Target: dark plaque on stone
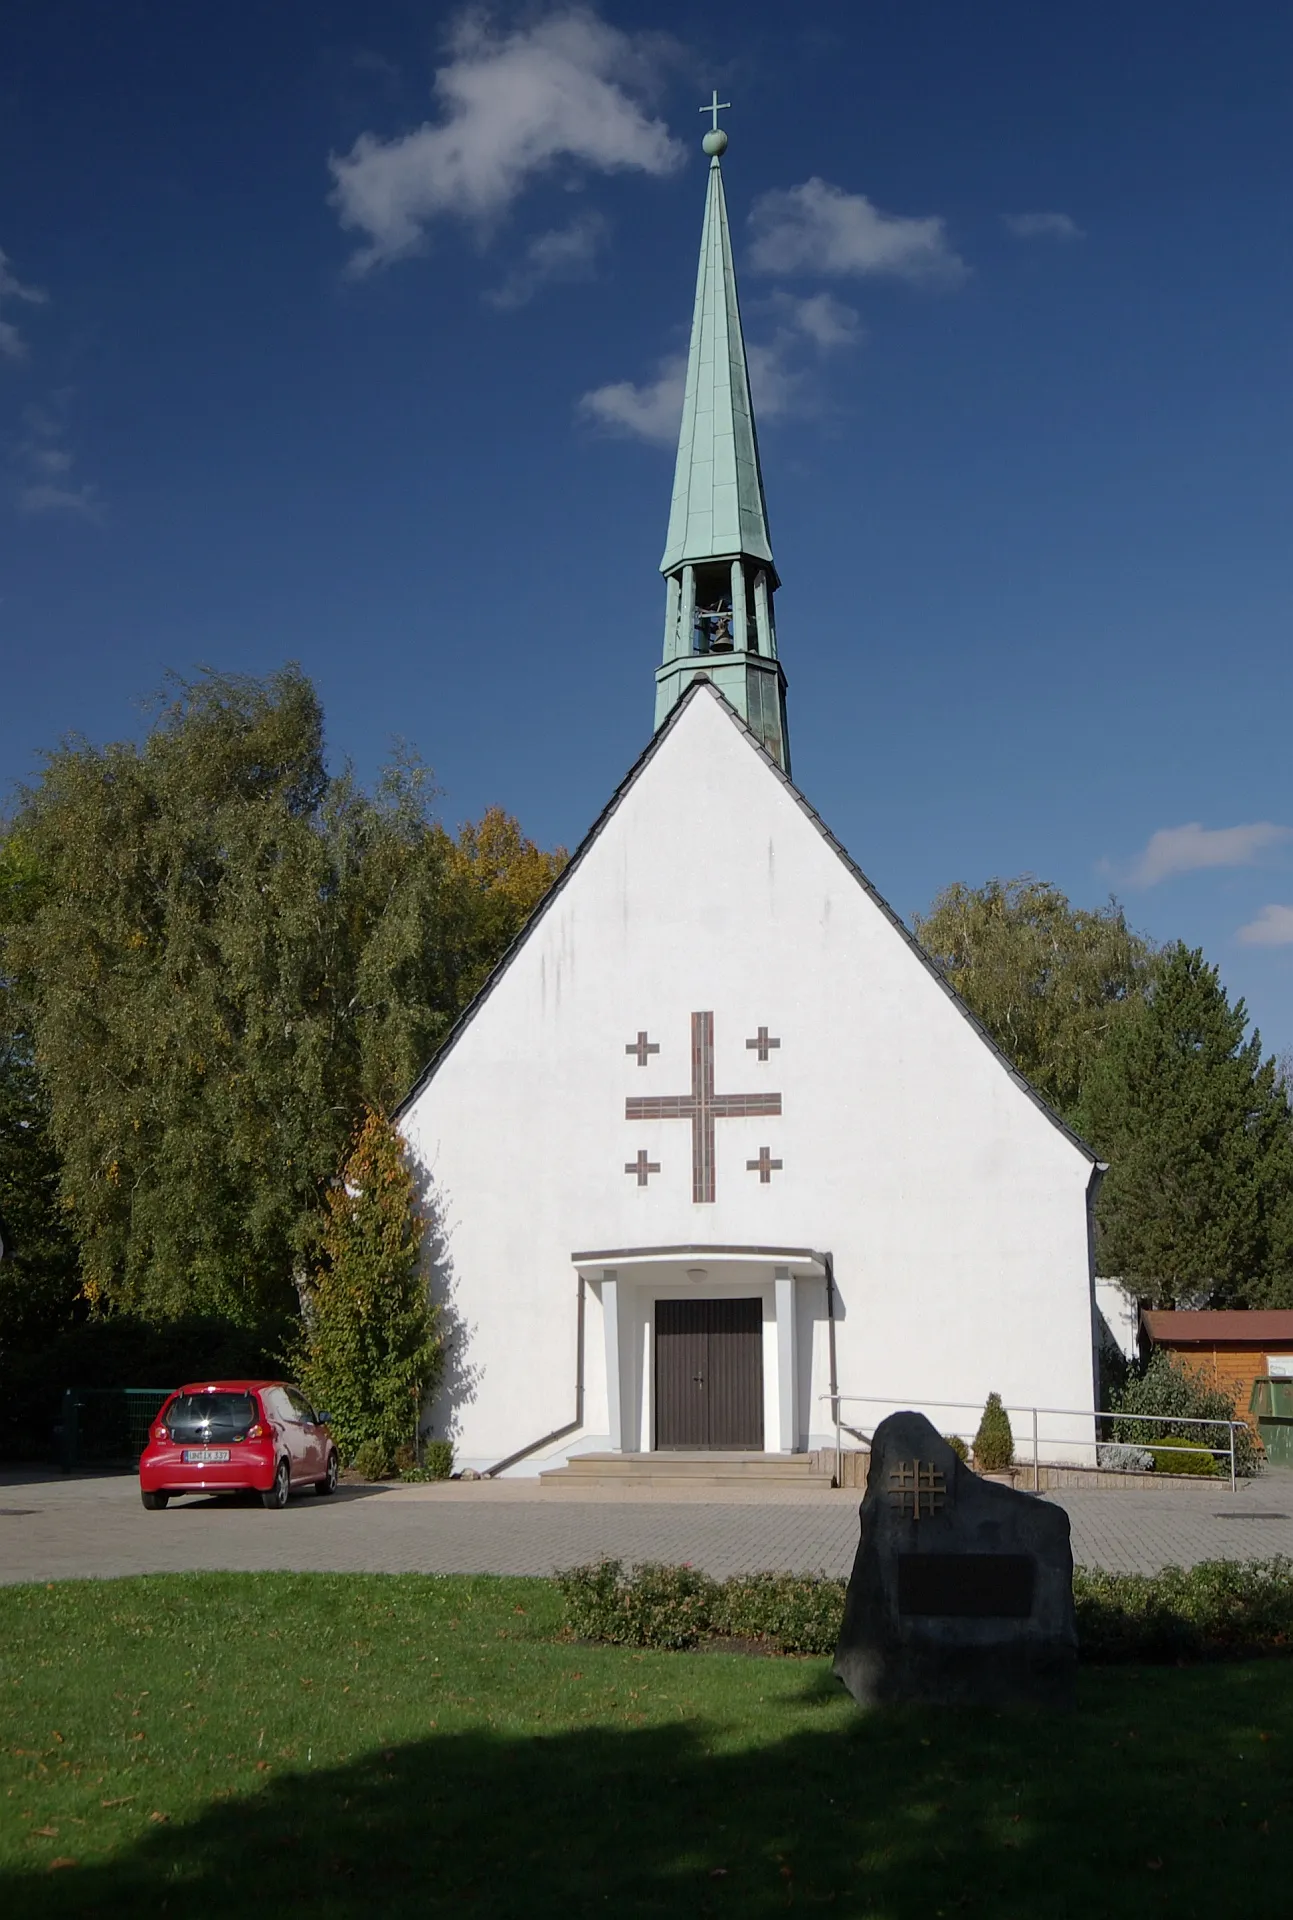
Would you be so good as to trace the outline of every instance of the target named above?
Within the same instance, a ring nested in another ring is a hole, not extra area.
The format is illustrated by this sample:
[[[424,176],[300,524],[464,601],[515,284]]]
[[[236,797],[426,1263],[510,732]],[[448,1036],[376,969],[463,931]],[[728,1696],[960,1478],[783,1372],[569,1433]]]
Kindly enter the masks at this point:
[[[1071,1705],[1077,1648],[1068,1517],[1062,1509],[1036,1497],[981,1478],[963,1465],[924,1415],[908,1412],[886,1418],[874,1434],[866,1493],[860,1510],[861,1538],[848,1590],[834,1671],[861,1705],[915,1700],[934,1703]]]

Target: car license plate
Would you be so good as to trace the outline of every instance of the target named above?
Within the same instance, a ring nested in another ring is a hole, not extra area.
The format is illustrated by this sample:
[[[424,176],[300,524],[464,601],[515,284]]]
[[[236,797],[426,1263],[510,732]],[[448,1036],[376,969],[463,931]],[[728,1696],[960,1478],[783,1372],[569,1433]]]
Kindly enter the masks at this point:
[[[196,1448],[183,1450],[183,1461],[187,1464],[228,1463],[231,1457],[229,1448]]]

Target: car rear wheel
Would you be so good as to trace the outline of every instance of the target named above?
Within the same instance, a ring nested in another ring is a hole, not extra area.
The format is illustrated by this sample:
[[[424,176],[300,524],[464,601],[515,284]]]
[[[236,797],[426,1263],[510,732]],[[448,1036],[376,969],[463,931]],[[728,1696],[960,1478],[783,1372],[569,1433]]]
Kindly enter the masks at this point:
[[[141,1490],[141,1500],[144,1508],[149,1511],[156,1511],[165,1509],[168,1505],[169,1495],[164,1492],[157,1492]]]
[[[271,1488],[261,1493],[262,1504],[266,1509],[280,1510],[286,1507],[290,1489],[290,1479],[288,1463],[285,1459],[279,1463]]]
[[[323,1479],[316,1483],[316,1491],[320,1496],[329,1495],[335,1492],[339,1476],[339,1466],[337,1453],[333,1451],[329,1453],[325,1475]]]

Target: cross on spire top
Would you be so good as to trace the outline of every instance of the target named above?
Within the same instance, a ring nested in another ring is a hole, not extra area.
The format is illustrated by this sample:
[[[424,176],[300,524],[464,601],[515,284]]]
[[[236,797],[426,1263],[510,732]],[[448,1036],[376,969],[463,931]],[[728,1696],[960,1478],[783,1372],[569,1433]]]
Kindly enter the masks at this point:
[[[719,102],[716,88],[712,94],[712,101],[702,106],[698,111],[711,113],[713,130],[719,130],[718,116],[720,111],[730,110],[731,103]]]

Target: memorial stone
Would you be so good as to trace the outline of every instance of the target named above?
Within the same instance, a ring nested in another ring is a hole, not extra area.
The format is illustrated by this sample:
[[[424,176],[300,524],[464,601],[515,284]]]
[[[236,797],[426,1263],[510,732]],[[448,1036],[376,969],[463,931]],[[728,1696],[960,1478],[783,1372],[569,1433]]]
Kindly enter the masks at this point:
[[[981,1478],[961,1462],[925,1416],[905,1411],[886,1418],[874,1433],[866,1492],[860,1511],[861,1537],[847,1593],[834,1671],[860,1705],[899,1703],[1070,1706],[1077,1653],[1069,1521],[1064,1510],[1037,1497]]]

